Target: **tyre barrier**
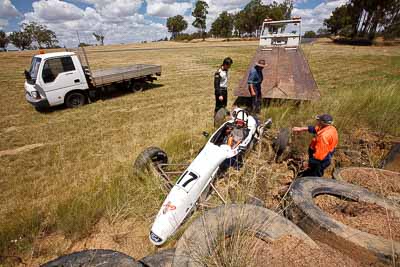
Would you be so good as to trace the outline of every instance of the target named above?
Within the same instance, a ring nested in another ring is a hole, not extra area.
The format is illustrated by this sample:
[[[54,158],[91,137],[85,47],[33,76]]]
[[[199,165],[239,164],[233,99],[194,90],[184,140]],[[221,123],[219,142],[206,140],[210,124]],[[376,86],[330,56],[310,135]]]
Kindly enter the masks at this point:
[[[144,266],[142,267],[167,267],[172,266],[173,259],[175,254],[175,249],[167,249],[145,257],[138,261]]]
[[[393,241],[355,229],[333,219],[315,204],[313,199],[319,195],[330,195],[347,199],[354,201],[361,201],[372,204],[375,204],[393,212],[396,216],[400,216],[400,210],[394,201],[378,196],[364,188],[354,185],[339,181],[314,177],[304,177],[306,178],[296,179],[290,192],[293,203],[291,210],[293,216],[293,221],[303,229],[311,238],[325,243],[332,247],[359,259],[360,260],[369,264],[375,264],[378,260],[388,264],[398,263],[400,258],[400,242]]]
[[[41,265],[41,267],[89,267],[93,266],[112,267],[139,267],[143,266],[143,265],[135,261],[135,259],[123,253],[111,250],[97,249],[91,250],[86,250],[62,256],[45,264]]]
[[[218,239],[223,235],[228,238],[233,235],[235,230],[239,229],[254,234],[258,238],[267,241],[274,241],[289,235],[303,241],[312,248],[318,248],[317,244],[293,223],[283,217],[272,211],[258,206],[249,205],[229,204],[230,205],[221,206],[207,211],[191,223],[177,243],[173,262],[173,266],[177,267],[186,266],[204,266],[198,259],[203,257],[211,256],[218,245]]]

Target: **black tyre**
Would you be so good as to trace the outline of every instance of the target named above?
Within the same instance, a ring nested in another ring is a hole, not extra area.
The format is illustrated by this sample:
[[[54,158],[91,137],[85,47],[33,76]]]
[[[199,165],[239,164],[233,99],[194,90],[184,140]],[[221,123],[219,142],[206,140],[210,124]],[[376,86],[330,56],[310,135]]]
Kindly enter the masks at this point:
[[[175,249],[165,249],[167,250],[162,250],[162,251],[145,257],[138,261],[141,263],[145,266],[148,267],[164,267],[171,266],[172,264],[175,253]]]
[[[157,147],[151,147],[147,148],[139,154],[135,161],[133,165],[133,174],[139,176],[140,176],[149,172],[153,171],[157,164],[167,164],[168,162],[168,157],[166,152],[165,152],[161,149]]]
[[[291,133],[290,129],[286,128],[281,128],[278,135],[273,141],[273,145],[272,146],[276,154],[276,160],[278,160],[282,154],[283,154],[287,147],[289,142],[289,140]]]
[[[375,168],[361,167],[347,167],[343,168],[335,168],[333,174],[333,178],[341,181],[346,182],[360,186],[365,188],[381,196],[385,197],[396,196],[400,196],[400,173],[382,169]]]
[[[214,127],[217,128],[219,128],[226,120],[227,115],[228,117],[229,112],[226,108],[221,108],[215,113],[214,118]]]
[[[88,250],[77,252],[67,255],[62,256],[40,266],[45,267],[87,267],[91,266],[114,267],[139,267],[144,265],[137,262],[131,257],[127,255],[116,251],[99,249],[93,250]]]
[[[65,99],[65,103],[68,108],[77,108],[83,106],[86,102],[86,97],[84,93],[80,92],[74,92],[67,94],[67,95]]]
[[[197,260],[212,256],[219,244],[218,240],[230,237],[237,231],[245,231],[251,234],[255,233],[257,237],[263,240],[274,241],[286,236],[291,236],[303,241],[312,248],[319,248],[306,234],[290,221],[272,211],[258,206],[248,205],[228,204],[230,205],[222,206],[207,211],[193,222],[186,230],[178,242],[176,248],[173,266],[204,266]]]
[[[358,202],[360,201],[380,206],[391,211],[398,216],[400,216],[400,211],[395,202],[378,196],[364,188],[335,180],[312,177],[307,177],[296,179],[290,192],[293,201],[292,210],[293,220],[307,233],[313,238],[329,245],[337,249],[369,264],[375,264],[378,260],[386,263],[399,262],[400,250],[400,243],[395,241],[390,240],[355,229],[335,220],[321,209],[315,204],[313,198],[319,195],[330,195]]]
[[[132,92],[141,92],[145,89],[146,85],[146,82],[142,81],[134,81],[132,85]]]
[[[383,161],[382,163],[382,167],[385,169],[393,171],[400,172],[400,141],[399,143],[395,143],[392,147],[389,153]]]

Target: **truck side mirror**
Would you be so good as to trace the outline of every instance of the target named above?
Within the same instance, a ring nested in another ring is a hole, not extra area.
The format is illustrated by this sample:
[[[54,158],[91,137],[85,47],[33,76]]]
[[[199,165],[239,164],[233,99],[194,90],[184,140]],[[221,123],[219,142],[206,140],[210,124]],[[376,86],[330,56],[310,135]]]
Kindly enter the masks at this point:
[[[202,132],[202,133],[204,137],[208,138],[209,137],[209,133],[205,131]]]
[[[27,70],[24,70],[25,79],[28,81],[32,80],[32,78],[30,74]]]

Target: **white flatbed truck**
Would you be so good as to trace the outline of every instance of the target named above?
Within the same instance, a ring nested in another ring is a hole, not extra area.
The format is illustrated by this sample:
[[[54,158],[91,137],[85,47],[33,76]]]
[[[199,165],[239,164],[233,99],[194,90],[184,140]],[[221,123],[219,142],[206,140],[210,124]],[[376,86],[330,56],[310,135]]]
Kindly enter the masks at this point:
[[[38,110],[64,104],[68,107],[73,108],[81,106],[93,99],[97,91],[105,91],[109,86],[114,86],[140,91],[146,82],[152,82],[158,78],[153,76],[161,76],[161,66],[157,65],[137,64],[124,67],[119,67],[101,70],[91,70],[85,53],[81,54],[72,52],[56,52],[54,53],[43,53],[33,56],[29,71],[25,71],[25,92],[26,100]]]

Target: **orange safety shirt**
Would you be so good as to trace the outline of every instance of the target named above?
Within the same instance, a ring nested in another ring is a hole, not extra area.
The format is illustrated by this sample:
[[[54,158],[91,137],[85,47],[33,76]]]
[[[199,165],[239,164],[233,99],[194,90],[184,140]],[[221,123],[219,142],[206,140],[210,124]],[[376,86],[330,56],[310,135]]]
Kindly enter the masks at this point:
[[[335,127],[330,125],[323,128],[316,126],[315,129],[316,134],[314,138],[313,138],[311,142],[310,147],[313,152],[313,157],[318,160],[323,160],[327,157],[329,153],[333,153],[335,149],[338,144],[338,133]]]

